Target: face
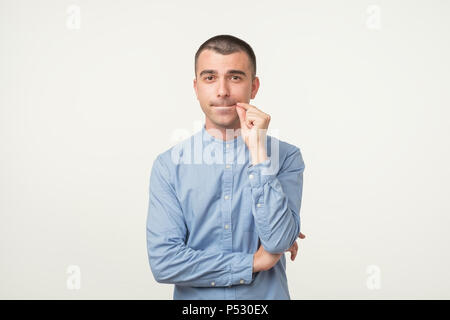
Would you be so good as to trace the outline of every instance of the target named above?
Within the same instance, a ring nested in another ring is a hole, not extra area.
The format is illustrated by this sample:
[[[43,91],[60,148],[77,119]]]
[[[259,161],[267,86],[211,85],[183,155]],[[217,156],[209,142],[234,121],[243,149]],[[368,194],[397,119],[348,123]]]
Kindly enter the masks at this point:
[[[240,128],[240,123],[235,104],[238,102],[249,103],[250,99],[254,99],[259,87],[259,80],[256,76],[252,81],[251,64],[248,55],[244,52],[237,52],[227,55],[223,55],[211,50],[203,50],[197,60],[196,80],[194,78],[194,88],[202,109],[206,117],[206,124],[207,128],[213,127],[218,129],[229,128],[235,129]]]

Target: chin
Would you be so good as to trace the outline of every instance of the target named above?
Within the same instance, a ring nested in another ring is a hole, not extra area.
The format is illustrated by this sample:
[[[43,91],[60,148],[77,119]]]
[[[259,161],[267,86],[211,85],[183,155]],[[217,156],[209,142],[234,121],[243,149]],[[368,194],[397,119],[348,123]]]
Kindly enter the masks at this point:
[[[225,127],[232,127],[236,122],[236,117],[223,117],[219,118],[215,118],[213,122],[220,126]]]

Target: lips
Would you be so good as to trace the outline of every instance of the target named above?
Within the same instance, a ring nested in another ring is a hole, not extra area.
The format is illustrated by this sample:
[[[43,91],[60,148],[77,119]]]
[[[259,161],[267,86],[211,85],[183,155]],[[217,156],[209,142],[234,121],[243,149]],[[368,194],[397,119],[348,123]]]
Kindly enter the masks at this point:
[[[235,109],[235,105],[231,105],[233,106],[213,106],[213,109],[217,111],[233,111],[231,110]]]
[[[232,105],[214,105],[211,107],[216,108],[231,108],[237,106],[234,104]]]

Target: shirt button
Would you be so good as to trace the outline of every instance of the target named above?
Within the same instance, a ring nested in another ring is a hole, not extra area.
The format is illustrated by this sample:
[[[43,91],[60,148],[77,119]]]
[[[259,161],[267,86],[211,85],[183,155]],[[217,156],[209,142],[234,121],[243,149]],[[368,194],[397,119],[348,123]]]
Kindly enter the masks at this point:
[[[253,173],[252,175],[251,173],[249,176],[249,179],[253,179],[254,177]]]
[[[242,285],[244,282],[244,280],[241,279],[240,282]]]
[[[229,199],[229,196],[227,195],[225,195],[224,199],[227,200]]]
[[[211,282],[211,286],[215,286],[215,282]]]
[[[231,167],[230,165],[226,165],[226,167],[227,169]]]
[[[227,223],[224,227],[226,228],[224,229],[228,229],[229,227],[229,225]]]
[[[226,148],[230,148],[230,144],[226,144]]]
[[[261,207],[262,205],[263,204],[259,203],[258,202],[257,207]]]

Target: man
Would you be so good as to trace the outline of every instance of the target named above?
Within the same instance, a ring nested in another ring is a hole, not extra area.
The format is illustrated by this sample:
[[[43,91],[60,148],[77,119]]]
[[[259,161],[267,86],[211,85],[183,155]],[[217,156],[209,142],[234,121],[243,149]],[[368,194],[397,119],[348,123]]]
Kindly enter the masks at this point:
[[[300,214],[303,180],[304,162],[299,148],[266,134],[270,120],[270,116],[248,102],[256,96],[259,86],[259,80],[256,76],[256,60],[252,48],[244,41],[230,35],[219,35],[208,40],[200,46],[195,57],[195,71],[194,88],[202,109],[205,114],[205,123],[200,131],[159,155],[153,163],[150,179],[150,189],[147,222],[147,245],[150,268],[157,282],[175,284],[173,299],[290,299],[286,275],[286,260],[283,252],[291,251],[291,260],[295,259],[298,249],[296,237],[305,238],[300,232]]]

